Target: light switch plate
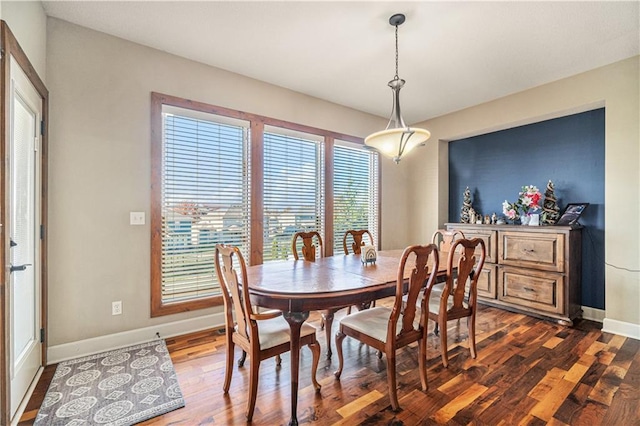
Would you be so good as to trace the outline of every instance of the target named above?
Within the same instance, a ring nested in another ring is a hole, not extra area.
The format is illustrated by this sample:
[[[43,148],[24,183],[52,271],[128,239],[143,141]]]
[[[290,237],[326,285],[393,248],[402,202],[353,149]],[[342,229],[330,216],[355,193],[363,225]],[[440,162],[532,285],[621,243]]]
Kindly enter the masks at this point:
[[[144,225],[145,223],[145,212],[130,212],[130,225]]]

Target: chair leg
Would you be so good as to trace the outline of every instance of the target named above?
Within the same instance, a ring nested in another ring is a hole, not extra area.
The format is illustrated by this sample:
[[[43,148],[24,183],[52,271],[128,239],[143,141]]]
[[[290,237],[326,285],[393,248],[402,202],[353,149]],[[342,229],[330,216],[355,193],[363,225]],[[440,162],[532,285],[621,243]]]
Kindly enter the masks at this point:
[[[439,327],[438,322],[435,322],[434,331],[434,333],[437,337],[439,333]]]
[[[323,321],[325,325],[325,331],[327,351],[327,359],[330,359],[332,355],[331,344],[331,335],[332,325],[334,317],[334,313],[333,310],[327,310],[322,312]]]
[[[346,336],[341,330],[339,331],[338,331],[335,337],[335,340],[339,363],[338,369],[334,374],[337,379],[340,379],[343,367],[343,350],[342,345],[343,341]]]
[[[427,365],[427,341],[426,336],[418,341],[419,351],[419,366],[422,389],[425,393],[428,389],[427,374],[426,363]]]
[[[468,317],[467,321],[468,325],[469,339],[470,345],[469,343],[472,359],[476,359],[477,355],[476,350],[475,327],[475,311],[473,311],[471,316]]]
[[[254,411],[256,403],[257,397],[257,393],[260,361],[257,356],[251,359],[250,366],[249,389],[249,397],[247,403],[247,411],[246,413],[247,421],[251,422]]]
[[[441,354],[443,365],[446,369],[448,367],[448,363],[447,332],[447,325],[445,317],[443,315],[439,315],[438,321],[440,324],[440,332],[441,350]]]
[[[319,363],[320,353],[320,344],[316,341],[308,345],[308,346],[312,352],[312,383],[318,393],[322,386],[317,382],[316,372],[317,374],[317,368]]]
[[[395,350],[389,353],[386,353],[387,365],[387,378],[392,409],[397,412],[400,408],[397,396],[396,373],[396,367]]]
[[[238,361],[238,367],[243,367],[244,363],[246,359],[247,354],[246,351],[243,350],[240,359]]]
[[[223,386],[223,390],[225,394],[229,391],[231,381],[233,369],[234,353],[234,343],[231,336],[227,336],[226,364],[225,373],[225,377]]]

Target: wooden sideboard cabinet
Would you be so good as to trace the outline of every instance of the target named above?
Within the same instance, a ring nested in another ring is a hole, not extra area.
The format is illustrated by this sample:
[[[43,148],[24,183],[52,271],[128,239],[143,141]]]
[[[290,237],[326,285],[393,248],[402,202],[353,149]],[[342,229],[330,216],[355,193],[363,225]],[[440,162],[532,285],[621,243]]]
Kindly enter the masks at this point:
[[[556,321],[565,325],[573,325],[573,320],[581,316],[581,271],[582,231],[580,227],[560,226],[482,225],[454,223],[445,223],[447,230],[456,229],[462,231],[467,239],[480,238],[484,240],[487,252],[483,273],[478,282],[478,299],[481,303]]]

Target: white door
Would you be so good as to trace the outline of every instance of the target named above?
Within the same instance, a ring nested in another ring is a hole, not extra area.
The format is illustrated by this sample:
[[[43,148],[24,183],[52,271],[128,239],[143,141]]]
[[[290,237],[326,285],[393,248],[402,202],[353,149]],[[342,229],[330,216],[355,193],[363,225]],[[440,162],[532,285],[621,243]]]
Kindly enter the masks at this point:
[[[42,113],[42,99],[15,60],[11,57],[10,137],[9,160],[9,209],[10,219],[9,236],[11,240],[8,254],[11,271],[9,275],[10,307],[9,319],[10,323],[10,382],[11,389],[10,418],[14,416],[29,387],[36,376],[41,365],[42,344],[40,340],[41,315],[40,254],[40,177],[41,154],[39,148],[41,143],[40,128]]]

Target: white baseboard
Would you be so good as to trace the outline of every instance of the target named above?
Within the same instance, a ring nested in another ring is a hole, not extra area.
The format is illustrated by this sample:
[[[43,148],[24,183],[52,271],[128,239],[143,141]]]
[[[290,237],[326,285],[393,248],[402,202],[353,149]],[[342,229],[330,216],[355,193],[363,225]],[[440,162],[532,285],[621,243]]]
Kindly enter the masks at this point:
[[[159,333],[162,338],[172,337],[212,328],[224,326],[224,313],[214,314],[147,327],[78,341],[48,347],[47,354],[47,364],[53,364],[67,360],[129,346],[150,341],[157,338],[156,333]]]
[[[606,316],[605,310],[590,307],[582,306],[583,315],[582,316],[583,319],[594,321],[602,323]]]
[[[640,339],[640,324],[636,324],[605,318],[603,322],[603,326],[602,331],[636,339]]]

